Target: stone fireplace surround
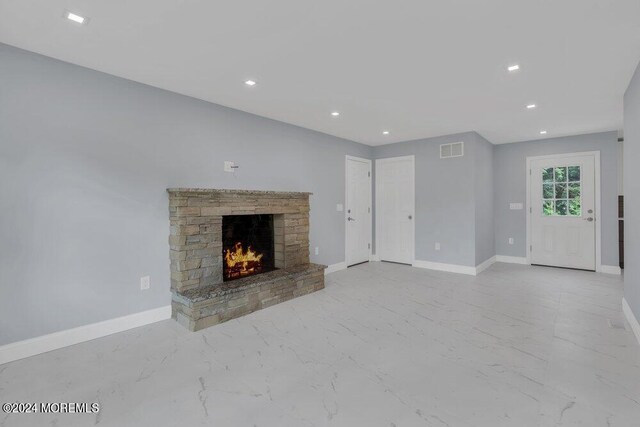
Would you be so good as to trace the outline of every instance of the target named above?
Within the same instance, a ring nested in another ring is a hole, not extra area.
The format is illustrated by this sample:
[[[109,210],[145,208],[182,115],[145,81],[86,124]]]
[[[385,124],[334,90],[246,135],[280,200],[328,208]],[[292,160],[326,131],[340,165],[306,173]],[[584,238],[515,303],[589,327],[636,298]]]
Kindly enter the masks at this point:
[[[169,238],[171,269],[172,317],[191,331],[196,331],[311,292],[324,288],[324,265],[309,263],[309,198],[312,193],[296,192],[172,188],[167,190],[169,194],[170,232]],[[254,214],[274,214],[274,246],[275,266],[277,270],[227,282],[223,282],[222,217],[228,215],[250,215]]]

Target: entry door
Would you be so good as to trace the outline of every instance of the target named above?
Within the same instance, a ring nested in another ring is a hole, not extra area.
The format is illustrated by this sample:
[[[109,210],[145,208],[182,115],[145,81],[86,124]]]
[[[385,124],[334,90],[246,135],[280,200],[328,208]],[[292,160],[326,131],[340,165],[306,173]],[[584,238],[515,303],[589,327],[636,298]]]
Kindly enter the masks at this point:
[[[347,266],[369,261],[372,228],[371,223],[371,161],[348,156],[346,160],[346,193],[345,210],[346,232],[346,260]]]
[[[414,260],[414,217],[415,213],[414,178],[414,156],[401,157],[376,160],[376,253],[382,261],[389,261],[401,263],[412,264]]]
[[[577,156],[537,159],[531,161],[530,201],[531,213],[531,263],[536,264],[590,270],[596,270],[596,243],[595,239],[597,214],[595,203],[595,155],[582,155]]]

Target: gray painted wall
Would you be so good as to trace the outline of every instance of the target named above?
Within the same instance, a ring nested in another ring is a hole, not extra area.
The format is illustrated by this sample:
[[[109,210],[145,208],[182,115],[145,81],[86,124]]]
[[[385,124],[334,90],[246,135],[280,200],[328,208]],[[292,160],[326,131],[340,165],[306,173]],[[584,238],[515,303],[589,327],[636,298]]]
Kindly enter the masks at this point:
[[[344,155],[370,158],[416,155],[416,260],[474,266],[495,255],[525,256],[525,211],[509,211],[508,202],[525,202],[525,160],[527,156],[578,151],[602,151],[603,228],[603,264],[618,265],[616,210],[618,151],[615,132],[494,146],[474,132],[445,136],[373,148],[143,85],[0,44],[0,240],[0,284],[4,297],[0,299],[0,345],[166,305],[170,302],[169,285],[167,187],[201,187],[311,191],[311,258],[316,262],[331,264],[344,261],[344,217],[334,206],[344,202]],[[625,98],[626,158],[640,158],[640,128],[640,78],[637,71]],[[638,172],[628,167],[625,173],[628,213],[627,253],[631,261],[640,251],[640,242],[633,241],[633,212],[638,212]],[[640,312],[640,276],[630,262],[626,274],[626,295],[637,316]],[[439,144],[465,141],[465,157],[440,160]],[[235,174],[222,172],[223,160],[235,160],[241,168]],[[150,274],[153,286],[147,291],[139,291],[139,277]],[[508,236],[516,237],[516,245],[507,245]],[[434,250],[435,242],[441,242],[441,251]],[[317,257],[312,251],[316,245],[321,250]]]
[[[345,154],[371,158],[370,147],[204,102],[65,63],[0,44],[0,289],[0,345],[169,304],[168,213],[167,187],[199,187],[311,191],[311,256],[313,261],[331,265],[344,260],[344,214],[336,211],[336,203],[344,203]],[[240,167],[236,174],[223,173],[223,160],[235,160]],[[140,291],[139,278],[151,275],[151,290]],[[321,248],[318,256],[313,255],[314,246]]]
[[[493,184],[494,168],[493,164],[494,150],[494,146],[488,141],[478,134],[475,134],[475,145],[474,186],[475,208],[475,266],[480,264],[496,255],[495,246],[494,217],[494,195]]]
[[[640,260],[640,168],[636,168],[640,162],[640,65],[639,65],[624,96],[624,158],[626,167],[624,168],[625,218],[625,252],[624,295],[636,318],[640,320],[640,266],[636,261]]]
[[[473,132],[465,133],[374,147],[373,152],[374,159],[412,155],[415,155],[415,193],[416,212],[415,258],[419,260],[469,266],[476,266],[474,185],[475,171],[475,154],[477,134]],[[439,145],[454,142],[465,141],[465,156],[456,158],[439,159]],[[441,242],[441,251],[435,251],[435,242]]]
[[[526,210],[509,210],[510,202],[526,203],[526,157],[565,153],[589,151],[601,151],[601,193],[602,211],[600,217],[602,224],[602,265],[619,266],[617,211],[618,174],[618,151],[617,132],[599,133],[509,144],[497,145],[494,150],[495,233],[496,251],[498,255],[526,257]],[[514,245],[508,245],[509,236],[515,239]]]

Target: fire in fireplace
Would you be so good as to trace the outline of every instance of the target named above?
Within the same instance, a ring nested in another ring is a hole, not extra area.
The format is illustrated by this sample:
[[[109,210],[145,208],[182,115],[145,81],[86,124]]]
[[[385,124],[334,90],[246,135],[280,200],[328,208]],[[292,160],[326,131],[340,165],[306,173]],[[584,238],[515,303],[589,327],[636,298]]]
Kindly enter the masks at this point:
[[[224,260],[228,279],[238,278],[262,272],[262,259],[264,255],[255,253],[250,246],[243,248],[242,242],[237,242],[233,249],[225,249]]]
[[[223,217],[222,223],[223,251],[223,280],[227,281],[275,270],[274,251],[274,238],[273,215],[231,215]]]

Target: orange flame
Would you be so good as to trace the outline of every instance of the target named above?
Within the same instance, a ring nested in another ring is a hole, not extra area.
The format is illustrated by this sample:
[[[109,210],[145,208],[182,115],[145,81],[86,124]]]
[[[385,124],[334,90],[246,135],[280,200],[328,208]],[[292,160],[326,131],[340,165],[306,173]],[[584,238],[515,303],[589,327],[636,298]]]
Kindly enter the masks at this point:
[[[256,254],[249,245],[245,253],[241,242],[237,242],[234,246],[233,250],[229,249],[225,250],[225,262],[228,268],[227,275],[230,278],[246,276],[260,270],[261,268],[261,261],[263,257],[263,254]]]

